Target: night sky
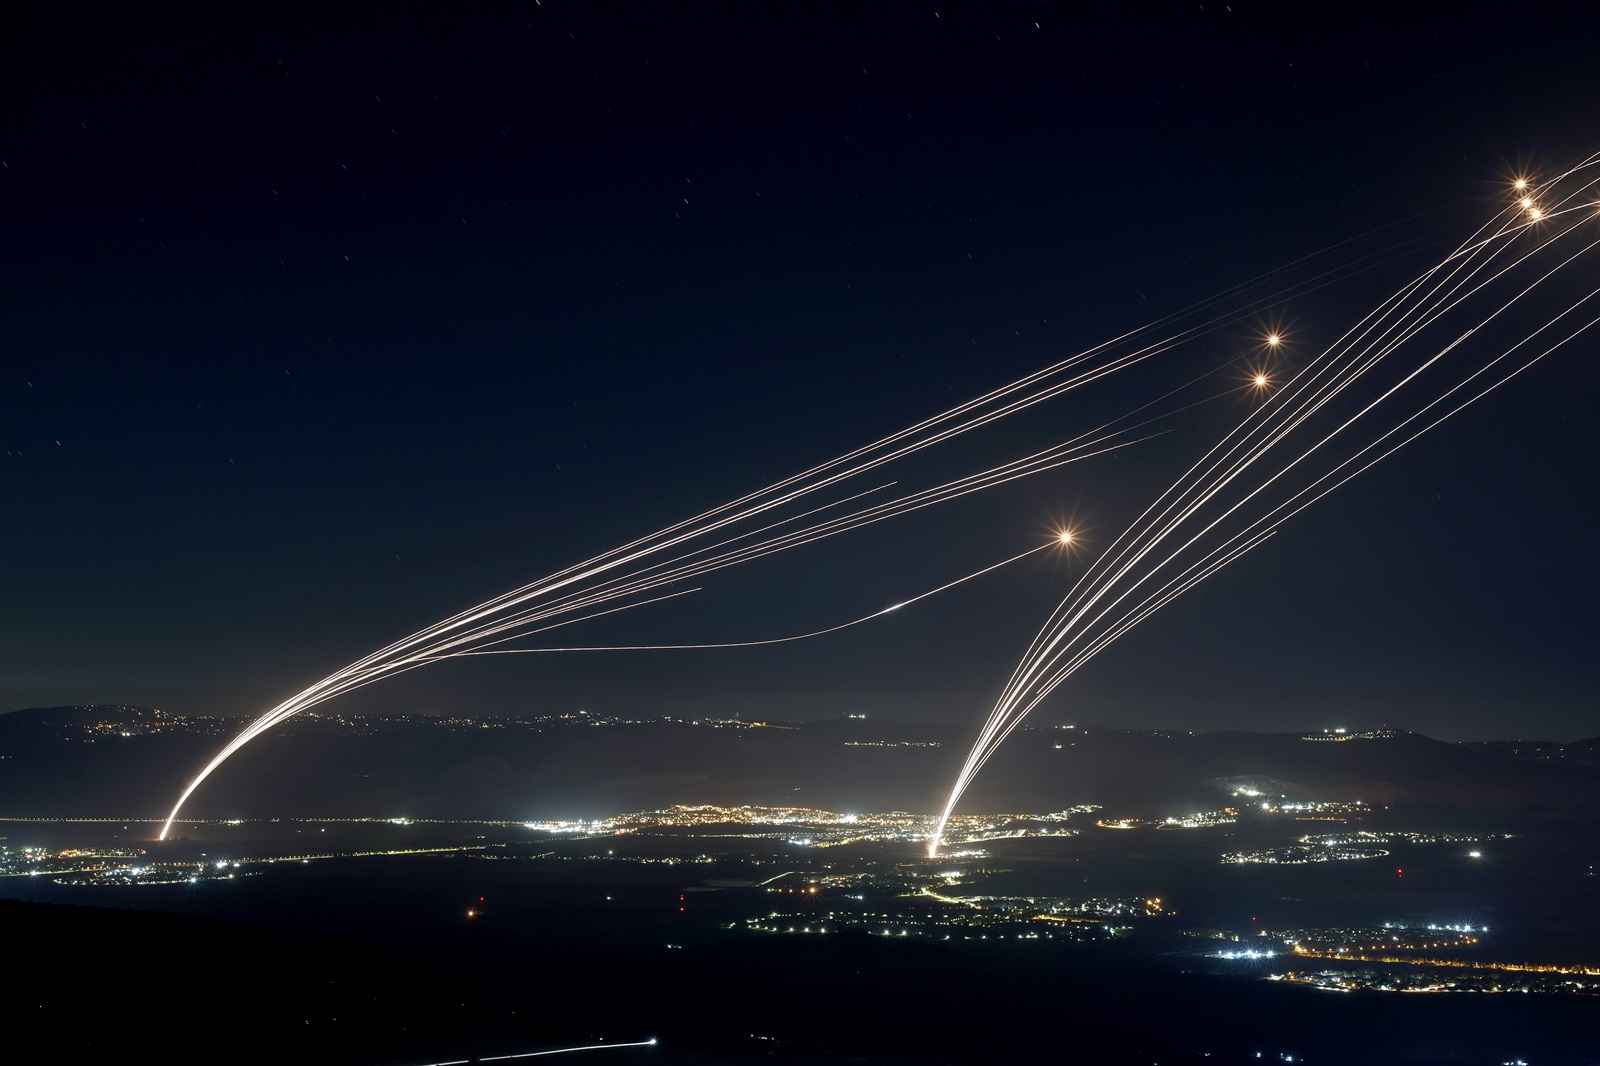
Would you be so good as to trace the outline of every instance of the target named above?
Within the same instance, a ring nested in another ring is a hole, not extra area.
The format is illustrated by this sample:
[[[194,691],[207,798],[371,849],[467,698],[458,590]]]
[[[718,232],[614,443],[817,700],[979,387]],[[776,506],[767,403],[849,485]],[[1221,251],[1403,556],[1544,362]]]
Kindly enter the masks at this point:
[[[1352,238],[1455,242],[1500,208],[1512,174],[1554,169],[1594,150],[1599,97],[1590,30],[1506,8],[1492,20],[1435,19],[1432,6],[1006,3],[646,5],[545,3],[196,5],[16,15],[0,38],[0,236],[5,334],[0,360],[5,610],[0,616],[0,708],[119,701],[190,713],[256,713],[352,659],[433,620],[869,441],[1237,283]],[[1600,734],[1595,672],[1596,356],[1592,340],[1545,363],[1297,519],[1271,543],[1145,623],[1055,693],[1040,720],[1202,730],[1397,725],[1449,739]],[[776,649],[526,656],[445,663],[364,689],[343,704],[367,712],[710,714],[809,720],[843,713],[976,724],[1080,563],[1044,555],[865,627]],[[775,637],[856,617],[1022,550],[1070,520],[1092,553],[1236,415],[1218,407],[1165,439],[721,576],[703,592],[562,638],[667,642]],[[1145,402],[1158,386],[1238,362],[1260,332],[1240,327],[944,454],[954,471],[1039,445]],[[1292,360],[1330,340],[1422,263],[1400,257],[1284,309]]]

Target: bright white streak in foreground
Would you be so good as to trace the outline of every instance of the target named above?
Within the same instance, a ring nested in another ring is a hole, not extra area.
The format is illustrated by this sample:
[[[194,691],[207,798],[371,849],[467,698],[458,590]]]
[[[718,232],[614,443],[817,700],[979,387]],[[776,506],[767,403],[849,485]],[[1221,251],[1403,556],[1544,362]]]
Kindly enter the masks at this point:
[[[1260,544],[1284,521],[1599,323],[1592,318],[1530,357],[1523,352],[1600,292],[1592,290],[1516,340],[1470,343],[1480,331],[1502,325],[1501,315],[1600,244],[1591,240],[1544,270],[1538,261],[1582,227],[1596,178],[1580,174],[1597,162],[1593,155],[1543,189],[1554,206],[1533,220],[1513,207],[1378,309],[1307,366],[1179,478],[1095,561],[1040,631],[998,698],[952,787],[928,848],[936,857],[945,827],[961,796],[998,747],[1051,692],[1100,651],[1168,602]],[[1403,406],[1397,421],[1385,403],[1441,365],[1447,387],[1419,407]],[[1485,312],[1468,301],[1491,298],[1495,281],[1510,286],[1510,295]],[[1356,411],[1345,418],[1338,407],[1320,427],[1311,420],[1337,400]],[[1421,361],[1384,360],[1421,346]],[[1468,360],[1494,350],[1502,342],[1508,346],[1476,367]],[[1514,356],[1524,360],[1507,372],[1497,368]],[[1573,216],[1563,228],[1546,228],[1560,216]],[[1534,273],[1533,279],[1521,285],[1518,268]],[[1532,248],[1518,238],[1533,232]]]

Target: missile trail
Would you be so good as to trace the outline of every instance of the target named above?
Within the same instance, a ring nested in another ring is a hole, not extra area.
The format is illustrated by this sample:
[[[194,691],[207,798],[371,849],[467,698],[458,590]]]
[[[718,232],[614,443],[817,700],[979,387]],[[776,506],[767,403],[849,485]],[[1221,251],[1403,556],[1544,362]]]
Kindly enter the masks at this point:
[[[1054,538],[1049,542],[1029,549],[962,577],[950,581],[900,602],[846,622],[810,632],[766,639],[729,642],[656,645],[585,646],[479,650],[455,653],[441,658],[518,654],[539,654],[594,651],[645,651],[718,649],[752,647],[788,643],[839,632],[884,616],[1053,547],[1058,547],[1065,543],[1064,538]]]
[[[372,683],[448,658],[622,647],[510,648],[500,646],[559,628],[688,595],[675,586],[1054,470],[1168,432],[1161,424],[1240,391],[1236,387],[1192,397],[1222,365],[1099,425],[1007,462],[953,478],[920,484],[896,465],[1133,368],[1153,366],[1178,347],[1223,328],[1270,314],[1363,268],[1421,250],[1403,245],[1321,268],[1333,250],[1309,256],[1064,359],[859,448],[497,596],[401,638],[311,684],[252,721],[188,781],[161,830],[163,840],[183,806],[204,780],[250,741],[298,713]],[[1537,192],[1500,224],[1486,224],[1281,387],[1248,386],[1263,399],[1242,424],[1202,458],[1084,573],[1018,666],[979,737],[975,767],[1039,700],[1091,655],[1176,596],[1259,544],[1291,511],[1267,510],[1278,518],[1247,523],[1269,501],[1248,494],[1231,510],[1222,507],[1222,494],[1254,477],[1253,468],[1303,431],[1304,424],[1443,316],[1501,276],[1480,273],[1524,232],[1543,231],[1549,239],[1526,253],[1531,257],[1563,235],[1572,215],[1593,207],[1555,194],[1563,175]],[[869,615],[827,629],[762,640],[629,646],[643,648],[747,647],[807,639],[858,626],[1044,549],[1043,545]],[[1259,492],[1276,492],[1313,470],[1295,461],[1265,482]],[[1175,550],[1161,546],[1188,522],[1200,531]],[[1347,427],[1340,427],[1305,454],[1320,457]]]
[[[510,634],[527,635],[539,623],[795,547],[1000,485],[1146,439],[1127,435],[1153,422],[1149,420],[1101,434],[1095,430],[1000,466],[857,510],[744,544],[738,543],[882,490],[883,485],[690,551],[678,556],[513,613],[507,610],[535,600],[535,594],[524,591],[510,597],[500,597],[418,632],[322,679],[252,722],[213,757],[182,791],[158,838],[164,839],[182,806],[205,779],[251,740],[297,713],[381,679],[401,674],[438,660],[480,649],[484,643]],[[541,590],[546,593],[615,567],[613,563],[547,583]],[[771,501],[751,508],[739,517],[754,517],[772,509]],[[731,524],[723,520],[697,531],[701,537]],[[689,540],[689,534],[679,533],[672,541]]]
[[[481,1056],[471,1059],[449,1060],[437,1063],[426,1064],[428,1066],[466,1066],[471,1062],[493,1062],[517,1060],[590,1051],[628,1048],[655,1047],[659,1041],[653,1037],[646,1040],[585,1045],[529,1052],[490,1056]]]
[[[1046,697],[1093,657],[1163,606],[1266,541],[1287,520],[1561,348],[1590,333],[1600,316],[1573,328],[1564,325],[1600,293],[1594,289],[1527,322],[1527,301],[1593,258],[1600,239],[1572,241],[1596,215],[1592,155],[1541,188],[1542,205],[1529,194],[1483,225],[1440,262],[1387,299],[1303,368],[1179,476],[1086,570],[1037,634],[1004,686],[953,784],[928,849],[936,855],[945,825],[967,787],[1004,741]]]

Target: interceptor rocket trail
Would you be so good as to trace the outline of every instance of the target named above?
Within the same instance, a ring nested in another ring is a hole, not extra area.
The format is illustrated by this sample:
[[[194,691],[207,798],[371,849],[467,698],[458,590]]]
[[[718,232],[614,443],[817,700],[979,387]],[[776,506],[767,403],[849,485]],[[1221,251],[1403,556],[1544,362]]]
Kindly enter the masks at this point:
[[[1249,385],[1216,387],[1220,367],[1159,394],[1147,403],[1020,457],[959,476],[915,474],[902,462],[1136,366],[1162,367],[1161,357],[1184,343],[1274,310],[1372,262],[1360,259],[1299,277],[1318,257],[1308,258],[1056,363],[851,452],[497,596],[391,643],[317,681],[254,720],[200,769],[181,792],[160,833],[163,840],[186,801],[214,771],[254,738],[307,708],[367,685],[447,658],[560,650],[505,646],[533,635],[686,595],[682,583],[1064,467],[1161,434],[1171,420],[1211,400],[1248,393],[1260,403],[1253,415],[1196,464],[1094,563],[1024,657],[1004,691],[953,791],[945,816],[975,772],[1026,713],[1092,655],[1174,597],[1256,546],[1287,518],[1431,424],[1501,364],[1493,360],[1418,408],[1414,389],[1392,404],[1389,396],[1441,361],[1455,368],[1462,350],[1486,347],[1473,330],[1496,331],[1498,310],[1483,317],[1484,302],[1531,273],[1581,228],[1594,207],[1569,188],[1589,161],[1538,190],[1518,190],[1523,201],[1357,326],[1346,338],[1282,386],[1257,369]],[[1408,352],[1436,352],[1375,398],[1362,393],[1360,412],[1340,426],[1328,426],[1325,409],[1405,362]],[[740,647],[807,639],[845,630],[894,613],[890,607],[822,630],[776,638],[631,645],[627,647]],[[1007,564],[999,563],[904,600],[902,608]],[[1508,360],[1545,335],[1543,328],[1503,350]],[[1463,319],[1470,328],[1446,345],[1437,335]],[[1507,306],[1540,289],[1543,278],[1530,283]],[[1011,563],[1042,549],[1042,545],[1009,557]],[[1553,329],[1576,305],[1549,320]],[[1394,407],[1412,412],[1396,422]]]
[[[1093,562],[1035,637],[999,696],[953,784],[928,850],[936,854],[946,823],[965,790],[1002,743],[1047,696],[1095,655],[1167,603],[1259,545],[1291,517],[1545,357],[1583,335],[1599,321],[1584,310],[1600,289],[1584,290],[1585,272],[1600,242],[1595,233],[1595,155],[1535,190],[1520,181],[1513,202],[1435,267],[1417,278],[1267,396],[1260,406],[1193,464]]]

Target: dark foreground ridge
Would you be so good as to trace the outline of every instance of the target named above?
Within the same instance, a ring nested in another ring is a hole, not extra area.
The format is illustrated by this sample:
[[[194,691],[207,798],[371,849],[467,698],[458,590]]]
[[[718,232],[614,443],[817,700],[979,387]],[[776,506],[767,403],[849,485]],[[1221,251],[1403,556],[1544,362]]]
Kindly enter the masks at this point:
[[[585,1043],[660,1038],[655,1049],[595,1053],[583,1061],[603,1063],[881,1063],[1282,1061],[1280,1048],[1300,1049],[1297,1062],[1487,1063],[1472,997],[1333,996],[1250,981],[1139,971],[1108,955],[1081,954],[1069,967],[1021,957],[999,960],[938,945],[912,944],[888,953],[863,938],[855,942],[721,942],[669,952],[620,948],[575,952],[555,923],[507,942],[458,945],[383,943],[165,914],[0,901],[0,913],[17,960],[28,959],[28,991],[13,1001],[12,1024],[47,1039],[52,1059],[71,1062],[124,1054],[132,1047],[201,1048],[221,1061],[402,1064],[516,1053]],[[1509,1005],[1497,1024],[1528,1033],[1530,1046],[1578,1052],[1592,1045],[1592,1031],[1572,999],[1532,996]],[[86,1007],[87,985],[110,985]]]

